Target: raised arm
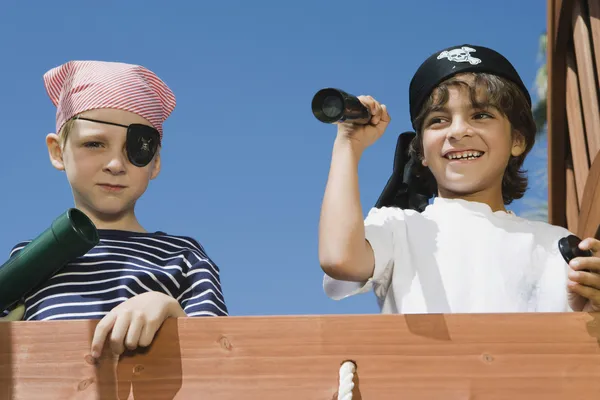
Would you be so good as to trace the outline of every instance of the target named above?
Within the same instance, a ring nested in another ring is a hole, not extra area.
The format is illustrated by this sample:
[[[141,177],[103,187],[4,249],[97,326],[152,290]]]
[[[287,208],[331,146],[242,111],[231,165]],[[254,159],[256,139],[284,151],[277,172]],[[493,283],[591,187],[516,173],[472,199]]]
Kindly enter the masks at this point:
[[[369,125],[339,124],[337,136],[334,144],[330,169],[322,206],[319,229],[319,259],[323,271],[332,278],[351,281],[366,281],[373,275],[374,265],[374,256],[372,248],[366,240],[358,180],[358,167],[363,151],[377,140],[384,132],[390,121],[385,105],[381,105],[370,96],[359,96],[359,100],[370,109],[372,117]]]

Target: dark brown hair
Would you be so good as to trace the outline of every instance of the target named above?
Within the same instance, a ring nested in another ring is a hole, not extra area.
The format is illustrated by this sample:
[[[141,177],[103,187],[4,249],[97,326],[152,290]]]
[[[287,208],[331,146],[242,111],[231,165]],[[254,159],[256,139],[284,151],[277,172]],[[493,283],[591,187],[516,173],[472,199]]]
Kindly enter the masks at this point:
[[[468,89],[472,105],[476,108],[494,107],[502,113],[509,121],[514,134],[520,134],[525,141],[526,149],[520,156],[510,158],[502,179],[502,193],[504,204],[507,205],[516,199],[522,198],[527,189],[528,181],[525,170],[520,169],[526,157],[535,143],[536,128],[531,109],[523,93],[516,84],[511,81],[498,76],[486,73],[464,73],[450,78],[437,86],[424,104],[413,123],[417,133],[410,146],[410,153],[414,160],[422,160],[423,156],[422,126],[424,119],[433,108],[444,104],[449,100],[449,87],[463,87]],[[426,190],[432,196],[437,194],[437,185],[434,177],[429,168],[422,166],[421,162],[415,162],[414,173]],[[486,96],[482,100],[481,92],[482,88]]]

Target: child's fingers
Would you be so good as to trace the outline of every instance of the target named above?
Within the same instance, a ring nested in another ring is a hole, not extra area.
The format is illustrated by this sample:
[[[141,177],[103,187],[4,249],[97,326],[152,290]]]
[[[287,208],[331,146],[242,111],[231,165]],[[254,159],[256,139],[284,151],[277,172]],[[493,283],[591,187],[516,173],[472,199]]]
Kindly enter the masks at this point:
[[[586,239],[581,241],[579,245],[580,249],[585,250],[590,250],[594,253],[596,254],[600,253],[600,241],[594,238],[588,238]]]
[[[391,118],[387,110],[387,108],[385,104],[383,104],[381,105],[382,109],[382,115],[381,120],[384,122],[388,122],[388,124],[391,120]]]
[[[8,315],[0,318],[0,321],[10,322],[19,321],[23,318],[25,311],[24,305],[20,304],[11,311],[10,311]]]
[[[573,270],[579,271],[586,270],[597,273],[600,273],[600,257],[577,257],[572,260],[569,264]]]
[[[115,322],[117,317],[117,313],[108,313],[105,317],[101,319],[96,328],[94,334],[92,341],[92,357],[96,358],[100,357],[106,339]]]
[[[372,101],[374,102],[374,106],[372,107],[371,112],[372,117],[370,123],[374,125],[377,125],[381,119],[382,109],[380,104],[374,99],[370,96],[369,96]]]
[[[600,290],[571,281],[567,282],[570,290],[586,298],[592,302],[596,307],[600,307]]]
[[[130,325],[131,319],[131,312],[126,311],[119,313],[114,324],[110,337],[110,344],[112,352],[119,355],[123,353],[125,349],[124,344],[125,338]]]
[[[357,96],[358,100],[373,114],[374,109],[375,101],[371,96],[359,95],[361,96]]]
[[[370,123],[374,125],[378,123],[381,117],[381,107],[379,103],[371,96],[366,96],[362,95],[357,97],[361,102],[369,111],[371,115],[371,119]]]
[[[600,290],[600,274],[583,271],[569,271],[568,277],[573,281],[585,286]]]
[[[149,346],[152,342],[156,334],[162,323],[161,321],[150,320],[152,321],[147,321],[142,330],[139,340],[139,346],[144,347]]]
[[[139,344],[139,340],[145,323],[145,319],[142,314],[138,314],[131,319],[125,340],[125,345],[128,349],[133,350],[137,348]]]

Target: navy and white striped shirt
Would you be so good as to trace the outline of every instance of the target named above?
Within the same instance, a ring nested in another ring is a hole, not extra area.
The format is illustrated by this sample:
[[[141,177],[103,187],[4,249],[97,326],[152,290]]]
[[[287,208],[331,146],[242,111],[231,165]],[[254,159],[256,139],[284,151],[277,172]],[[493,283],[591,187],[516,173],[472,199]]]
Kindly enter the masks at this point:
[[[24,320],[100,319],[118,305],[136,295],[151,291],[162,292],[176,299],[188,316],[224,316],[228,314],[220,284],[219,269],[209,258],[201,245],[192,238],[181,236],[172,236],[161,232],[145,233],[99,229],[100,243],[85,255],[69,263],[50,279],[24,298],[25,310]],[[11,257],[22,249],[28,242],[21,242],[11,250]]]

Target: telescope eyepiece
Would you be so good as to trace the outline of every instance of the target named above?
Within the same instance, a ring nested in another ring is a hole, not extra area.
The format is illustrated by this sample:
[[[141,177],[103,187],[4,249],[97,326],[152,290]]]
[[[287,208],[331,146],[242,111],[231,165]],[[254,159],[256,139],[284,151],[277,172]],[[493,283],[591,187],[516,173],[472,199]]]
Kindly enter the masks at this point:
[[[317,92],[313,98],[311,106],[313,114],[320,122],[327,123],[342,122],[346,121],[358,124],[365,124],[369,123],[371,116],[369,111],[356,97],[338,89],[330,88],[326,88]]]
[[[343,113],[344,108],[343,105],[343,101],[339,97],[333,96],[328,96],[323,100],[322,111],[327,117],[339,119],[339,118]]]

